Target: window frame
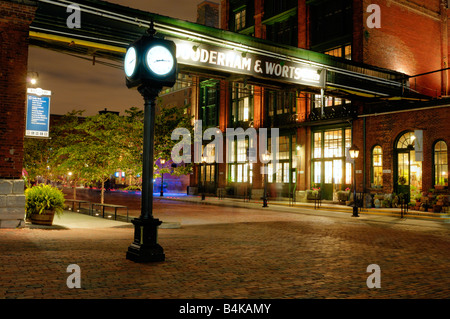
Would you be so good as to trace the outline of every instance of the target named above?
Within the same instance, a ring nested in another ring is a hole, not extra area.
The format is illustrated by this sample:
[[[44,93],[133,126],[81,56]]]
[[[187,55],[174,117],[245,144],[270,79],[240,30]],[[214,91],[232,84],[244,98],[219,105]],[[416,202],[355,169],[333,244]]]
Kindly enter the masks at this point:
[[[432,149],[432,177],[433,185],[440,185],[449,187],[448,186],[448,145],[445,140],[441,139],[437,139],[433,144]],[[444,157],[446,161],[446,163],[436,163],[436,146],[440,143],[444,143],[445,147],[446,147],[445,151],[439,151],[439,153],[446,153],[447,156]],[[438,170],[437,169],[438,164],[440,166],[446,166],[445,170],[447,178],[447,185],[445,185],[445,176],[444,178],[443,176],[444,180],[441,185],[438,180],[437,182],[437,175],[438,171],[442,171],[442,169]]]
[[[375,145],[374,145],[371,151],[371,183],[375,185],[373,186],[383,186],[383,149],[381,145],[377,144]],[[375,168],[381,168],[381,184],[375,184]],[[375,155],[380,156],[381,164],[382,165],[375,165]],[[378,148],[379,148],[381,152],[380,154],[375,154],[374,151]]]

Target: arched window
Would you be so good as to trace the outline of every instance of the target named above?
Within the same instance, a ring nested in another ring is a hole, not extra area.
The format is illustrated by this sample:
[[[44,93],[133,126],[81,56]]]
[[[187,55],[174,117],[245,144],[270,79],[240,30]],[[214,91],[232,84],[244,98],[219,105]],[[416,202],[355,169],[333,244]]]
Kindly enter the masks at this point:
[[[434,146],[434,184],[439,185],[448,186],[448,161],[447,144],[442,140],[436,142]]]
[[[383,169],[382,164],[382,150],[381,146],[378,145],[373,148],[372,153],[372,186],[374,187],[381,186],[383,185],[382,172]]]
[[[413,132],[407,132],[400,137],[397,143],[397,149],[412,149],[414,145],[414,143],[415,137]]]

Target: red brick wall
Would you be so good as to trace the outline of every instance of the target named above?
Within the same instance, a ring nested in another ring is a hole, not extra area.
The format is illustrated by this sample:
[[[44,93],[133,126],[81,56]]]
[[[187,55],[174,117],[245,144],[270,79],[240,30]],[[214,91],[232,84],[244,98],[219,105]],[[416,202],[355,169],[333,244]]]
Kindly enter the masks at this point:
[[[362,62],[405,73],[409,75],[413,75],[441,69],[444,58],[442,50],[442,33],[439,0],[432,0],[422,1],[416,0],[400,1],[378,0],[363,0],[363,14],[364,32],[363,37],[364,45]],[[442,73],[435,74],[418,77],[410,81],[413,88],[416,84],[421,93],[433,96],[441,95]],[[381,11],[381,28],[368,28],[366,21],[369,15],[366,11],[369,4],[379,4]],[[359,21],[355,21],[355,33],[360,25]]]
[[[229,0],[221,0],[220,20],[220,27],[221,29],[228,30],[229,28]]]
[[[25,127],[25,111],[27,64],[28,56],[28,28],[33,18],[36,7],[19,4],[12,2],[0,1],[0,98],[1,109],[0,116],[0,178],[21,178],[23,159],[23,142]]]
[[[366,117],[366,148],[365,152],[366,158],[365,164],[366,174],[366,187],[370,187],[371,152],[374,145],[381,145],[383,152],[383,169],[387,169],[391,170],[391,174],[383,174],[383,192],[393,192],[394,158],[394,144],[399,136],[406,131],[423,130],[423,154],[424,160],[422,163],[422,188],[426,190],[433,188],[432,181],[432,166],[433,146],[436,141],[442,139],[450,146],[450,131],[447,124],[450,123],[450,107],[447,107],[383,115]],[[355,132],[357,139],[357,146],[363,151],[363,119],[359,119],[354,125]],[[356,169],[363,170],[363,160],[361,155],[357,163]],[[362,185],[362,175],[357,180],[359,187]]]

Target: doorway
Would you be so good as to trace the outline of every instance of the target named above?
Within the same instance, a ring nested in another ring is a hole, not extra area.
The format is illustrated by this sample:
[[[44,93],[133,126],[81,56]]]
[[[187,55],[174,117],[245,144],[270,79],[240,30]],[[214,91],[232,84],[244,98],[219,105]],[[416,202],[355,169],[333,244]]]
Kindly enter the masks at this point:
[[[394,191],[397,193],[407,193],[405,194],[413,195],[422,191],[422,161],[416,161],[414,146],[415,144],[415,137],[413,132],[406,132],[399,137],[396,143],[395,148],[396,166],[394,180]]]

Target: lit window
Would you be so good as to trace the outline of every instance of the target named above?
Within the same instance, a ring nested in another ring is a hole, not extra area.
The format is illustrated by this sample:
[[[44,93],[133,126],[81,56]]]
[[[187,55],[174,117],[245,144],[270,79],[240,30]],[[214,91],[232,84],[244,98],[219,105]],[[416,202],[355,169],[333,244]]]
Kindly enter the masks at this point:
[[[435,185],[439,185],[448,186],[448,161],[447,144],[443,141],[438,141],[434,147],[434,175]]]
[[[351,45],[348,45],[344,47],[344,55],[345,59],[349,60],[353,59],[351,57],[352,52]]]
[[[241,30],[244,28],[245,28],[246,22],[246,10],[245,8],[235,13],[235,27],[236,31]]]
[[[325,51],[324,54],[325,54],[336,57],[344,58],[348,60],[351,60],[351,51],[352,53],[351,45],[346,45],[344,46],[340,46],[340,47]]]
[[[253,86],[246,86],[242,83],[235,83],[232,88],[232,99],[231,103],[232,113],[232,122],[247,122],[253,120]]]
[[[238,163],[236,164],[229,164],[229,182],[237,182],[239,183],[246,182],[252,183],[252,171],[253,165],[248,163],[247,152],[249,148],[249,139],[239,139],[236,141],[231,141],[230,146],[230,150],[228,150],[228,163]]]
[[[382,174],[382,148],[379,146],[375,146],[372,152],[372,181],[374,186],[381,186],[383,185]]]

